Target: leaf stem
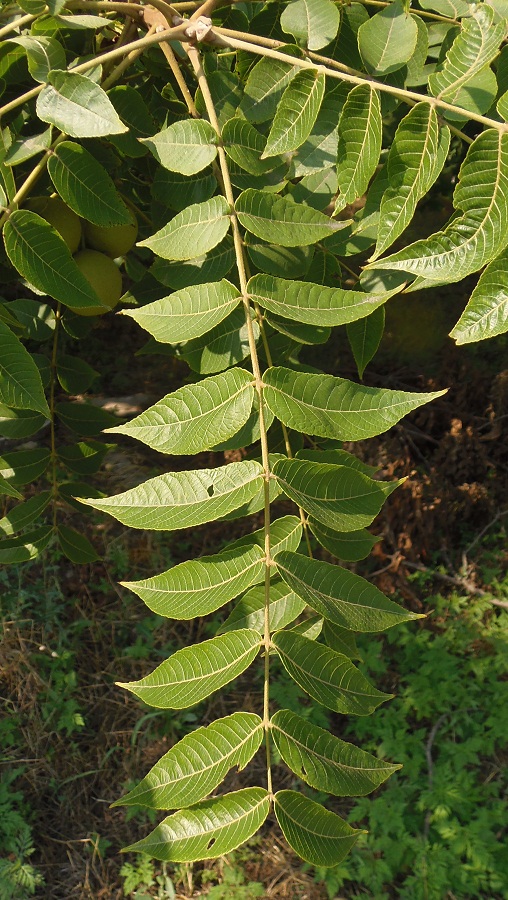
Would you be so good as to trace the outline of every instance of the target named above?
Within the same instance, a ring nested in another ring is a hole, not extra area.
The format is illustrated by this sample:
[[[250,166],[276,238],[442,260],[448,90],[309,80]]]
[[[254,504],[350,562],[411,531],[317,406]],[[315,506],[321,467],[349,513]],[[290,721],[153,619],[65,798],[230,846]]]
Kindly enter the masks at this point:
[[[231,210],[231,222],[239,280],[248,333],[249,345],[256,391],[258,395],[262,460],[264,472],[264,528],[265,574],[264,631],[263,637],[264,653],[263,722],[265,732],[265,739],[267,778],[267,789],[272,794],[271,752],[269,731],[270,711],[269,696],[270,680],[270,569],[272,565],[270,535],[270,481],[272,477],[264,412],[263,384],[256,344],[251,313],[251,304],[247,289],[248,282],[244,247],[239,224],[235,209],[235,200],[226,155],[221,138],[221,131],[214,104],[198,51],[194,46],[188,46],[186,50],[200,87],[210,122],[219,136],[218,154],[225,196]]]
[[[4,36],[17,29],[25,26],[30,24],[38,18],[40,14],[34,15],[27,14],[0,28],[0,39],[4,38]]]

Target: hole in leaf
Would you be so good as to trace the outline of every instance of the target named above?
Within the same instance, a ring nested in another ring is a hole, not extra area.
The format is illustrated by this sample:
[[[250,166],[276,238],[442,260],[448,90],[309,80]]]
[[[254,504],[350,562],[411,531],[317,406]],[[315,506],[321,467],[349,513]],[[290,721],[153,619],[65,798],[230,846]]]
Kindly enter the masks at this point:
[[[212,837],[209,841],[207,846],[207,850],[210,850],[216,841],[216,838]]]
[[[207,492],[210,497],[212,497],[214,493],[214,488],[213,484],[207,487]]]
[[[304,778],[306,775],[306,770],[304,766],[302,764],[301,767],[301,774]]]

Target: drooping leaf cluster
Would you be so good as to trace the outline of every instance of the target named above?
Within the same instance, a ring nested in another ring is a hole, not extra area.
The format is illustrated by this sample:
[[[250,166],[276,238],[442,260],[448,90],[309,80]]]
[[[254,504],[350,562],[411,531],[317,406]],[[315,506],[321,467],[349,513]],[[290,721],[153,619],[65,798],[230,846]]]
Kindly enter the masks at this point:
[[[368,555],[376,539],[367,530],[399,482],[386,482],[341,445],[378,435],[439,394],[368,387],[360,382],[383,334],[385,305],[395,293],[457,282],[481,270],[477,286],[452,334],[460,344],[508,331],[508,167],[506,22],[499,4],[432,1],[408,12],[403,3],[337,5],[329,0],[214,7],[212,19],[181,20],[167,4],[141,8],[124,24],[124,6],[115,2],[99,17],[87,0],[46,4],[25,0],[0,30],[1,130],[0,175],[5,272],[22,278],[24,297],[7,295],[0,307],[0,434],[16,442],[36,434],[49,419],[51,448],[7,451],[1,459],[0,490],[9,500],[1,521],[0,563],[20,562],[38,556],[56,536],[69,559],[85,564],[96,557],[86,537],[58,521],[62,501],[107,513],[128,527],[169,532],[262,513],[263,527],[219,551],[125,585],[157,614],[180,621],[220,612],[222,622],[213,638],[178,651],[142,679],[122,686],[154,708],[180,709],[195,705],[257,664],[264,684],[258,713],[238,711],[199,729],[172,747],[120,803],[173,812],[134,848],[171,863],[221,857],[258,831],[272,808],[289,845],[313,866],[337,866],[360,833],[303,791],[279,789],[272,777],[273,748],[299,780],[321,793],[342,796],[368,795],[397,768],[270,703],[270,659],[275,653],[288,674],[312,699],[339,714],[367,716],[387,699],[355,665],[355,632],[375,633],[415,617],[347,567]],[[104,307],[58,228],[28,207],[33,194],[56,194],[84,223],[107,230],[127,226],[135,212],[143,232],[135,250],[117,262],[128,279],[123,312],[147,333],[146,353],[170,353],[189,365],[189,381],[126,423],[92,405],[59,398],[87,392],[96,373],[70,349],[93,336],[86,309]],[[238,460],[209,468],[180,466],[110,498],[96,494],[87,483],[110,446],[97,438],[103,432],[125,436],[169,456],[236,450]],[[402,241],[417,207],[443,173],[455,182],[452,217],[433,235],[409,244]],[[360,381],[333,376],[299,359],[303,347],[314,348],[314,363],[333,328],[346,326]],[[228,771],[245,768],[264,742],[266,782],[215,795]],[[19,487],[46,477],[49,488],[25,501]],[[74,444],[56,444],[56,420],[74,434]],[[294,503],[293,515],[277,512],[277,498]],[[344,566],[322,561],[320,547]]]

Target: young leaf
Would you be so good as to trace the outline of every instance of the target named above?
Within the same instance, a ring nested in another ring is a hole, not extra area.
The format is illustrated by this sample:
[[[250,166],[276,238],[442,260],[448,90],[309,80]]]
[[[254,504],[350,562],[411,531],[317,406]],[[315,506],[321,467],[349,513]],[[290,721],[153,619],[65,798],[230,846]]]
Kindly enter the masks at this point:
[[[109,432],[126,434],[161,452],[169,454],[194,454],[210,448],[236,433],[249,417],[254,396],[253,375],[239,367],[206,379],[196,384],[187,385],[168,395],[127,424],[108,430]]]
[[[244,671],[251,663],[260,650],[261,638],[257,632],[247,629],[243,629],[222,635],[193,646],[179,650],[161,664],[150,674],[138,681],[118,684],[135,694],[146,703],[157,708],[172,709],[185,709],[194,705],[231,681]]]
[[[419,277],[411,288],[416,289],[420,284],[420,279],[425,279],[426,286],[435,283],[444,284],[457,281],[474,272],[496,257],[508,245],[508,233],[505,227],[508,216],[508,134],[494,129],[487,129],[479,135],[470,147],[460,170],[458,183],[454,193],[454,205],[462,214],[453,218],[445,228],[426,239],[417,241],[398,252],[368,265],[366,269],[384,269],[407,272]]]
[[[270,804],[268,792],[261,788],[252,787],[204,801],[193,808],[180,811],[164,819],[151,834],[125,850],[146,853],[151,857],[169,862],[188,862],[216,858],[234,850],[258,831],[268,815]]]
[[[285,90],[277,109],[267,140],[262,159],[298,149],[308,137],[315,123],[323,99],[325,87],[325,76],[321,73],[311,70],[301,70],[292,80]],[[297,2],[308,2],[308,0],[297,0]],[[318,0],[327,3],[331,0]]]
[[[340,440],[355,441],[381,434],[413,410],[445,393],[441,391],[426,393],[415,393],[363,387],[348,380],[329,375],[318,375],[296,372],[283,367],[274,367],[264,372],[263,379],[265,384],[264,397],[270,409],[287,427],[306,433]]]
[[[219,244],[225,236],[230,226],[229,206],[224,197],[216,196],[207,201],[190,206],[179,213],[166,225],[148,239],[139,243],[138,246],[149,247],[156,255],[169,260],[186,260],[205,254]]]
[[[391,292],[372,294],[338,288],[331,288],[318,284],[275,278],[271,275],[257,274],[248,282],[248,291],[250,296],[263,307],[278,315],[294,321],[307,323],[311,325],[332,326],[342,325],[368,316],[400,289],[398,287]]]
[[[298,204],[287,198],[248,188],[238,197],[235,207],[238,218],[243,227],[263,240],[287,247],[291,247],[315,243],[325,237],[346,226],[346,222],[335,222],[320,212],[302,204]]]
[[[234,766],[243,769],[259,748],[263,737],[262,719],[253,713],[238,712],[215,721],[205,727],[200,727],[192,733],[187,735],[168,751],[151,769],[142,781],[124,797],[115,802],[113,806],[142,805],[152,809],[176,809],[188,807],[202,800],[220,784],[229,770]]]
[[[101,87],[83,75],[61,70],[53,70],[48,73],[47,83],[37,98],[36,108],[38,117],[44,122],[54,125],[64,133],[75,138],[99,137],[126,132],[128,128],[122,123],[108,97]]]
[[[382,123],[380,103],[378,93],[368,85],[359,85],[349,92],[341,114],[338,129],[339,138],[338,143],[337,170],[339,193],[335,206],[334,215],[365,193],[378,164],[381,149],[382,135]],[[390,8],[396,4],[390,3]]]
[[[383,335],[385,326],[385,307],[381,306],[364,318],[346,324],[347,337],[357,366],[359,378],[362,379],[366,367],[375,355]]]
[[[482,273],[465,309],[457,323],[449,334],[459,345],[479,341],[505,333],[508,329],[508,253],[505,249],[502,255],[488,265]]]
[[[250,628],[262,633],[264,628],[265,602],[265,584],[255,586],[246,592],[217,632],[222,633],[242,628]],[[303,611],[305,607],[305,601],[292,592],[281,579],[274,578],[270,586],[270,603],[269,607],[270,627],[271,632],[284,628],[298,617]]]
[[[296,683],[312,697],[327,708],[343,714],[351,714],[363,716],[370,715],[380,704],[394,696],[376,690],[347,657],[292,631],[280,631],[275,634],[272,639],[284,666]]]
[[[364,796],[370,793],[402,766],[390,764],[330,734],[324,729],[312,724],[307,720],[288,710],[280,710],[271,718],[271,732],[278,750],[285,762],[294,773],[312,787],[323,792],[340,796]]]
[[[402,0],[394,0],[359,27],[358,35],[358,43],[363,62],[368,72],[377,75],[385,75],[399,69],[412,58],[416,45],[418,36],[418,29],[413,17],[405,9]]]
[[[278,823],[290,847],[303,859],[315,866],[333,867],[342,861],[356,841],[361,831],[355,830],[337,815],[325,809],[318,803],[295,791],[283,790],[275,794],[274,808]]]
[[[293,0],[285,8],[280,17],[280,24],[285,33],[293,35],[297,43],[302,46],[314,51],[323,48],[335,38],[340,25],[340,15],[339,8],[330,0]]]
[[[254,497],[260,491],[263,469],[259,463],[245,460],[214,469],[202,469],[193,471],[170,473],[152,478],[135,488],[102,500],[82,500],[86,504],[108,513],[124,524],[133,527],[157,530],[171,530],[191,527],[211,521],[237,509]]]
[[[55,187],[64,202],[80,216],[97,225],[108,227],[132,223],[132,216],[119,195],[112,180],[102,165],[85,148],[74,142],[66,141],[58,145],[48,161],[48,171]]]
[[[423,617],[407,611],[386,597],[380,590],[360,576],[350,571],[323,561],[310,559],[298,553],[283,551],[275,557],[278,572],[289,587],[303,599],[314,610],[328,620],[344,628],[359,632],[376,632],[383,631],[399,623]]]
[[[498,54],[500,45],[506,34],[506,23],[504,19],[494,24],[495,13],[492,7],[485,3],[470,7],[469,16],[461,21],[461,29],[446,56],[442,68],[429,76],[429,89],[432,94],[452,104],[456,103],[462,89],[476,75],[483,71],[494,59]]]
[[[196,174],[209,165],[215,158],[217,151],[217,134],[209,122],[202,120],[194,120],[190,119],[176,122],[152,137],[138,139],[146,144],[159,163],[167,169],[188,176]]]
[[[386,484],[372,480],[357,470],[347,467],[296,459],[278,459],[273,467],[273,472],[283,492],[308,513],[329,527],[339,531],[354,531],[369,525],[378,514],[386,498]],[[389,485],[392,489],[398,486],[398,481]]]
[[[15,210],[10,216],[4,227],[4,239],[6,252],[11,262],[22,276],[39,291],[52,297],[72,309],[88,307],[110,308],[103,305],[87,279],[78,268],[65,241],[53,227],[38,215],[27,210]]]
[[[130,316],[159,342],[173,344],[199,337],[209,332],[229,315],[239,303],[240,296],[236,287],[224,279],[218,282],[192,285],[136,310],[123,310],[122,314]]]
[[[159,615],[180,620],[186,620],[206,615],[220,608],[227,602],[233,599],[264,576],[264,558],[262,548],[256,546],[226,550],[218,554],[184,562],[159,575],[136,582],[120,582],[123,586],[128,588],[140,597],[148,607]]]
[[[371,259],[375,259],[388,248],[405,229],[412,219],[418,202],[430,189],[439,175],[447,158],[450,142],[450,132],[446,126],[440,127],[436,112],[428,103],[419,103],[407,114],[398,127],[388,156],[387,165],[389,185],[382,196],[379,219],[380,223],[375,251]]]
[[[50,413],[46,399],[39,370],[29,353],[19,339],[6,324],[0,320],[0,340],[2,351],[0,358],[0,401],[11,407],[33,410],[49,417]]]

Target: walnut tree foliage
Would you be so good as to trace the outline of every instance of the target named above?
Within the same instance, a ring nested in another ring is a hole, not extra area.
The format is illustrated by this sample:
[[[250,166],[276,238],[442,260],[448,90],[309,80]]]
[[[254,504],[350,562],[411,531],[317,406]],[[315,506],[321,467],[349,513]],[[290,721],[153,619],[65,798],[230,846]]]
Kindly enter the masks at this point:
[[[339,714],[367,716],[388,699],[356,668],[355,632],[377,633],[415,617],[347,567],[368,555],[375,541],[367,529],[399,482],[386,482],[341,445],[380,434],[438,394],[371,388],[361,380],[383,334],[384,306],[394,294],[452,284],[479,272],[471,298],[451,334],[460,345],[508,331],[508,63],[505,1],[421,0],[417,9],[401,2],[311,0],[136,4],[106,0],[22,0],[2,5],[0,25],[0,192],[5,299],[0,306],[0,436],[21,442],[50,422],[49,448],[13,449],[1,457],[0,489],[5,498],[0,541],[0,563],[22,562],[39,556],[53,540],[74,563],[97,558],[86,537],[59,521],[63,502],[108,514],[130,528],[167,532],[262,513],[264,526],[214,553],[124,585],[155,613],[179,621],[224,611],[216,637],[178,651],[141,679],[121,686],[154,708],[181,709],[195,705],[250,668],[261,668],[263,688],[258,712],[239,710],[191,733],[170,749],[118,804],[141,805],[170,813],[134,848],[169,862],[204,860],[228,853],[256,833],[272,809],[289,845],[316,867],[337,865],[360,833],[301,789],[280,789],[272,777],[273,749],[299,780],[324,795],[364,796],[399,767],[350,744],[270,702],[270,662],[276,655],[289,676],[314,700]],[[96,373],[67,347],[94,338],[86,308],[106,309],[58,230],[30,207],[30,197],[56,195],[84,222],[111,229],[139,219],[140,240],[120,264],[129,280],[121,311],[147,333],[146,353],[175,355],[190,367],[187,383],[124,423],[91,404],[63,399],[88,391]],[[237,460],[212,468],[182,466],[108,498],[88,487],[117,433],[171,456],[235,450]],[[440,178],[453,185],[453,214],[439,231],[413,243],[404,239],[418,205]],[[324,373],[318,365],[332,328],[345,326],[357,365],[358,382]],[[220,784],[233,766],[243,771],[258,751],[264,754],[266,774],[259,785],[245,772],[243,789],[221,794]],[[293,515],[273,512],[278,496],[293,502]],[[315,546],[325,547],[338,564],[312,558]],[[47,488],[24,497],[22,487],[46,480]],[[314,367],[299,360],[301,346],[311,347]],[[56,422],[74,437],[58,446]]]

